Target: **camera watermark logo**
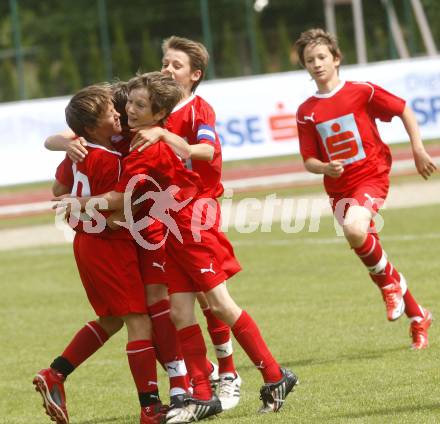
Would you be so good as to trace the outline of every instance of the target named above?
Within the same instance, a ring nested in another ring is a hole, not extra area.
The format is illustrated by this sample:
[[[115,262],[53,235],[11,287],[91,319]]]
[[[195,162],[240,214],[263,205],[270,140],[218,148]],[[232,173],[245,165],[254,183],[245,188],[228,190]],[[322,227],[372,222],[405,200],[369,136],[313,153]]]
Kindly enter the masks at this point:
[[[302,231],[319,232],[322,217],[333,215],[334,228],[337,236],[344,236],[344,226],[359,225],[359,216],[363,232],[380,232],[384,225],[384,220],[377,211],[384,206],[384,199],[374,199],[367,193],[356,198],[330,199],[320,195],[299,198],[279,197],[274,193],[261,198],[249,197],[234,200],[234,192],[230,189],[226,190],[221,201],[211,198],[182,198],[181,188],[175,185],[163,189],[155,179],[145,174],[140,174],[131,178],[123,195],[123,213],[124,221],[114,221],[117,225],[128,230],[138,245],[148,250],[156,250],[162,247],[170,235],[183,244],[190,237],[197,242],[201,242],[203,232],[212,229],[228,232],[231,228],[240,233],[247,234],[257,232],[267,233],[272,231],[276,224],[285,234],[294,234]],[[92,197],[85,202],[80,198],[70,197],[63,200],[59,205],[65,208],[61,214],[58,208],[55,220],[57,227],[66,232],[65,224],[61,225],[67,210],[68,224],[73,228],[92,234],[98,234],[104,230],[108,231],[106,218],[100,211],[108,210],[108,203],[104,197]],[[162,237],[148,237],[162,224],[163,231]],[[147,188],[139,194],[135,190],[140,186]],[[375,225],[369,225],[373,216]],[[135,217],[142,217],[135,222]]]

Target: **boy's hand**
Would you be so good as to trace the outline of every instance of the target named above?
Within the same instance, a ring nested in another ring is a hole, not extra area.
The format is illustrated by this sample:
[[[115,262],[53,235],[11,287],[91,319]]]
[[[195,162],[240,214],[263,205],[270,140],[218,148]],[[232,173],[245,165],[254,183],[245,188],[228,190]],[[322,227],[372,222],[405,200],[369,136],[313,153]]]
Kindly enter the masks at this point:
[[[416,168],[419,174],[426,180],[430,177],[433,172],[438,168],[430,156],[424,148],[419,150],[414,150],[413,153]]]
[[[344,170],[344,165],[343,167],[344,161],[342,160],[334,160],[336,161],[331,161],[325,165],[324,170],[324,174],[332,178],[337,178],[341,176]]]
[[[66,149],[67,156],[75,163],[80,162],[82,162],[88,153],[87,148],[86,150],[87,142],[84,138],[80,137],[78,137],[69,142]]]
[[[152,127],[154,128],[142,129],[132,129],[131,131],[137,133],[134,137],[131,142],[130,151],[137,149],[141,152],[150,146],[154,144],[160,140],[163,136],[163,132],[164,132],[163,128],[159,127]]]
[[[87,203],[90,200],[91,196],[85,197],[81,197],[73,196],[70,194],[65,194],[54,198],[51,200],[57,202],[53,204],[52,209],[55,210],[58,208],[66,208],[69,213],[73,210],[80,212],[85,210]]]

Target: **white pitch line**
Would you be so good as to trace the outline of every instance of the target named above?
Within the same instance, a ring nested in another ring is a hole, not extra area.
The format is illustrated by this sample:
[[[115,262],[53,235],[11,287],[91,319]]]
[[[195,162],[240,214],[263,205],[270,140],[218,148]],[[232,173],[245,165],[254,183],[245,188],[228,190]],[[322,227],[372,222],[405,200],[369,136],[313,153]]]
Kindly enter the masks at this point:
[[[242,240],[234,241],[233,243],[234,247],[247,246],[254,246],[259,244],[263,245],[278,246],[301,244],[319,245],[328,244],[345,244],[346,242],[344,237],[315,238],[309,239],[301,238],[297,238],[293,235],[286,235],[286,239],[267,240],[263,239]],[[396,236],[381,236],[380,239],[384,241],[399,241],[401,242],[406,241],[429,240],[435,240],[440,239],[440,233],[429,233],[427,234],[411,234]]]

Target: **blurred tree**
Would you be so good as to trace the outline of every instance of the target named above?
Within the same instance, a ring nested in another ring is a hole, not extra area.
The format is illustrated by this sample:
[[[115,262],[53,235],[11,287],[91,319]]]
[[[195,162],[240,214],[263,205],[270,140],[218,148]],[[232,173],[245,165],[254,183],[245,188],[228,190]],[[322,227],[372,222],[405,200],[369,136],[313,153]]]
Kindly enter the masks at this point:
[[[41,96],[53,96],[56,94],[55,87],[53,79],[53,72],[52,65],[47,49],[43,48],[39,48],[38,52],[36,56],[37,68],[37,76],[40,86],[41,92],[38,94]]]
[[[233,33],[230,26],[229,21],[225,21],[223,25],[223,36],[221,54],[221,62],[220,73],[222,77],[232,77],[240,75],[240,64],[239,64],[236,46],[236,41]]]
[[[66,32],[71,53],[63,53],[76,69],[71,70],[75,87],[80,73],[82,83],[91,83],[108,77],[102,74],[101,46],[99,42],[99,22],[97,2],[88,0],[63,1],[47,0],[19,0],[19,13],[26,74],[26,84],[30,93],[37,87],[36,78],[43,96],[61,95],[72,91],[72,84],[60,80],[61,67],[70,68],[61,64],[61,55]],[[106,0],[107,9],[111,15],[110,28],[113,44],[113,64],[116,75],[123,79],[130,78],[140,65],[145,70],[158,69],[160,54],[158,41],[173,34],[203,41],[200,7],[200,0],[162,0],[158,2],[148,1],[148,13],[145,13],[146,0],[129,0],[130,7],[119,0]],[[285,70],[292,69],[289,63],[289,48],[301,32],[311,27],[325,27],[323,0],[271,0],[266,8],[257,15],[258,23],[256,36],[261,40],[258,56],[264,71]],[[220,76],[238,76],[251,73],[252,63],[249,35],[244,24],[246,11],[245,0],[209,0],[209,10],[211,21],[213,52],[212,58]],[[365,0],[363,4],[369,61],[389,59],[389,36],[385,11],[381,0]],[[348,63],[356,62],[351,6],[338,6],[336,12],[338,35]],[[10,59],[10,64],[5,66],[9,73],[14,62],[9,1],[0,1],[0,68],[4,72],[2,60]],[[394,0],[401,24],[405,26],[404,30],[407,41],[414,36],[414,55],[425,54],[425,49],[416,24],[413,32],[406,18],[404,5],[410,0]],[[438,49],[440,48],[440,0],[421,0]],[[407,13],[413,11],[410,6]]]
[[[124,29],[121,22],[115,20],[114,29],[114,40],[112,52],[113,64],[113,70],[114,76],[122,80],[127,80],[133,76],[134,72],[133,73],[129,47],[126,41],[125,36]]]
[[[293,42],[290,38],[288,32],[286,24],[284,19],[280,18],[277,23],[277,45],[278,61],[279,71],[285,71],[292,70],[293,66],[290,59],[292,50]]]
[[[89,42],[88,44],[89,48],[88,52],[87,69],[88,70],[87,74],[86,83],[89,84],[105,81],[106,77],[105,70],[100,48],[98,44],[98,39],[94,31],[89,35]]]
[[[17,100],[19,95],[18,90],[18,82],[16,69],[11,59],[4,59],[0,67],[0,79],[1,83],[0,88],[0,101],[12,101]]]
[[[61,56],[60,60],[59,67],[56,77],[57,84],[58,94],[71,94],[80,89],[81,87],[81,79],[77,64],[70,48],[69,40],[66,36],[62,42],[61,49]]]
[[[254,14],[253,13],[255,36],[257,54],[259,61],[260,73],[265,73],[269,71],[269,64],[270,60],[268,54],[266,39],[264,34],[261,28],[261,23],[258,15]]]
[[[150,35],[148,30],[144,30],[142,34],[142,48],[141,63],[137,65],[139,69],[142,69],[142,71],[148,72],[160,70],[161,66],[161,61],[159,56],[158,51],[153,45],[151,41]]]

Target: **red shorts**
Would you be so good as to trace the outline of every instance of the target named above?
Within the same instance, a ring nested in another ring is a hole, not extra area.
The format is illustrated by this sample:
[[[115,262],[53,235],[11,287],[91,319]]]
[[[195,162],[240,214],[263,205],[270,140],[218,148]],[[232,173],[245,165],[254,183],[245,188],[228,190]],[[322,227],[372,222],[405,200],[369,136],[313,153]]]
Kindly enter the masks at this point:
[[[384,203],[388,194],[389,188],[389,178],[387,173],[385,176],[378,178],[374,178],[361,182],[358,186],[351,190],[343,193],[329,193],[331,204],[334,214],[340,224],[342,224],[349,206],[357,205],[365,207],[373,213],[373,215],[377,213]]]
[[[141,276],[144,285],[158,284],[167,285],[168,282],[165,269],[166,261],[165,247],[163,246],[156,250],[149,250],[137,245],[137,249]]]
[[[122,316],[132,313],[147,313],[144,290],[139,269],[136,246],[133,240],[121,240],[100,238],[86,233],[76,233],[73,245],[75,257],[81,279],[90,303],[98,316]]]
[[[233,247],[226,237],[219,229],[220,209],[214,210],[212,215],[213,223],[206,229],[192,222],[194,203],[179,212],[176,218],[183,242],[179,241],[170,231],[166,243],[166,250],[167,258],[166,269],[170,294],[181,292],[207,292],[228,279],[240,271],[241,267],[234,254]]]
[[[137,244],[137,250],[141,275],[144,285],[158,284],[167,285],[168,280],[167,279],[165,269],[166,256],[164,243],[160,248],[145,248]],[[154,223],[141,231],[141,237],[152,246],[157,247],[163,240],[164,235],[163,224],[158,221],[154,221]]]

